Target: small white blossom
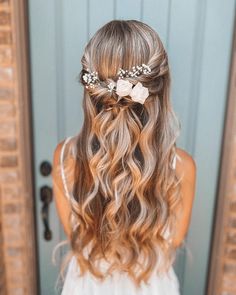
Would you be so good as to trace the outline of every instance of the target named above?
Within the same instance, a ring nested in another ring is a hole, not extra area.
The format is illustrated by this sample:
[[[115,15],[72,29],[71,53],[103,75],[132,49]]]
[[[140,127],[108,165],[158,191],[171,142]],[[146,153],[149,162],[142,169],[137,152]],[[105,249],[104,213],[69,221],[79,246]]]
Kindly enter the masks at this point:
[[[149,95],[149,93],[148,88],[143,86],[141,82],[138,82],[132,90],[129,95],[130,95],[133,101],[138,102],[142,104],[144,103],[146,99]]]
[[[132,89],[133,84],[126,80],[120,79],[118,79],[116,87],[116,93],[120,96],[125,96],[129,95]]]

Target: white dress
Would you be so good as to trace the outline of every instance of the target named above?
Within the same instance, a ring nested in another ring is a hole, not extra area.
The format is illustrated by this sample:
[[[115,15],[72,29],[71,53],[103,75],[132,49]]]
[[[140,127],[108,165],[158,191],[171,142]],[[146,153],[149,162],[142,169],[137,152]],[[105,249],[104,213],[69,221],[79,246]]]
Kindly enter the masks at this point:
[[[157,276],[155,272],[153,272],[149,280],[149,284],[147,286],[142,282],[141,289],[136,289],[135,285],[129,278],[126,273],[113,273],[113,276],[108,276],[102,283],[88,272],[82,277],[78,277],[79,267],[74,256],[73,256],[69,263],[64,282],[61,295],[180,295],[179,282],[176,274],[174,270],[173,266],[171,266],[168,272],[161,276]],[[66,143],[73,137],[68,137],[64,142],[61,153],[61,163],[63,163],[63,156],[64,150]],[[68,194],[65,175],[63,168],[61,171],[66,194]],[[175,169],[176,163],[176,156],[173,162],[173,169]],[[166,231],[165,234],[169,234]]]

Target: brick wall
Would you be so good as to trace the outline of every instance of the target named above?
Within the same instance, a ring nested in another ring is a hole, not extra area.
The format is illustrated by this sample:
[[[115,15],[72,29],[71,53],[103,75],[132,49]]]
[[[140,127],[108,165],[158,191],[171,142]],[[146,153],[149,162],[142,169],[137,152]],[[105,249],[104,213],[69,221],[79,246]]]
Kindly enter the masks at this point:
[[[30,152],[27,156],[27,149],[30,145],[29,121],[26,120],[29,115],[28,103],[29,97],[27,90],[28,77],[27,68],[28,62],[25,55],[27,51],[27,44],[25,36],[24,22],[27,18],[24,16],[25,10],[25,1],[0,0],[0,227],[0,295],[32,295],[36,294],[36,280],[34,240],[33,203],[30,157]]]

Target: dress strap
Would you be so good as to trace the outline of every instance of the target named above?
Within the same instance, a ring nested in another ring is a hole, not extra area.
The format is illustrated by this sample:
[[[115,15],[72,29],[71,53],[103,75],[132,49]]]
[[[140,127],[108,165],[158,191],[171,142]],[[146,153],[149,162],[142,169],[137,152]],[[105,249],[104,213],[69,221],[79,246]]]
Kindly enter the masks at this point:
[[[181,163],[182,159],[178,154],[177,155],[176,149],[175,147],[175,151],[172,164],[172,167],[175,171],[176,167],[176,163],[178,159]]]
[[[64,142],[61,150],[60,159],[61,174],[63,183],[63,185],[65,192],[67,198],[70,199],[70,195],[69,192],[66,182],[66,178],[64,168],[63,162],[64,158],[64,152],[66,145],[73,136],[70,136],[66,138]]]
[[[172,164],[172,168],[175,169],[176,167],[176,157],[177,157],[175,152]]]

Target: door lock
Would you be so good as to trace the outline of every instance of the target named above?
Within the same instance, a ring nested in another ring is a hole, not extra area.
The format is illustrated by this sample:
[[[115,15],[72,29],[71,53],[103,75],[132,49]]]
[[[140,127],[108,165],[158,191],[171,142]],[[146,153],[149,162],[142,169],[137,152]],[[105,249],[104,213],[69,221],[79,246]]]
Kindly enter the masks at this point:
[[[46,161],[43,161],[40,165],[40,172],[42,176],[46,176],[50,175],[52,170],[52,166],[50,162]]]

